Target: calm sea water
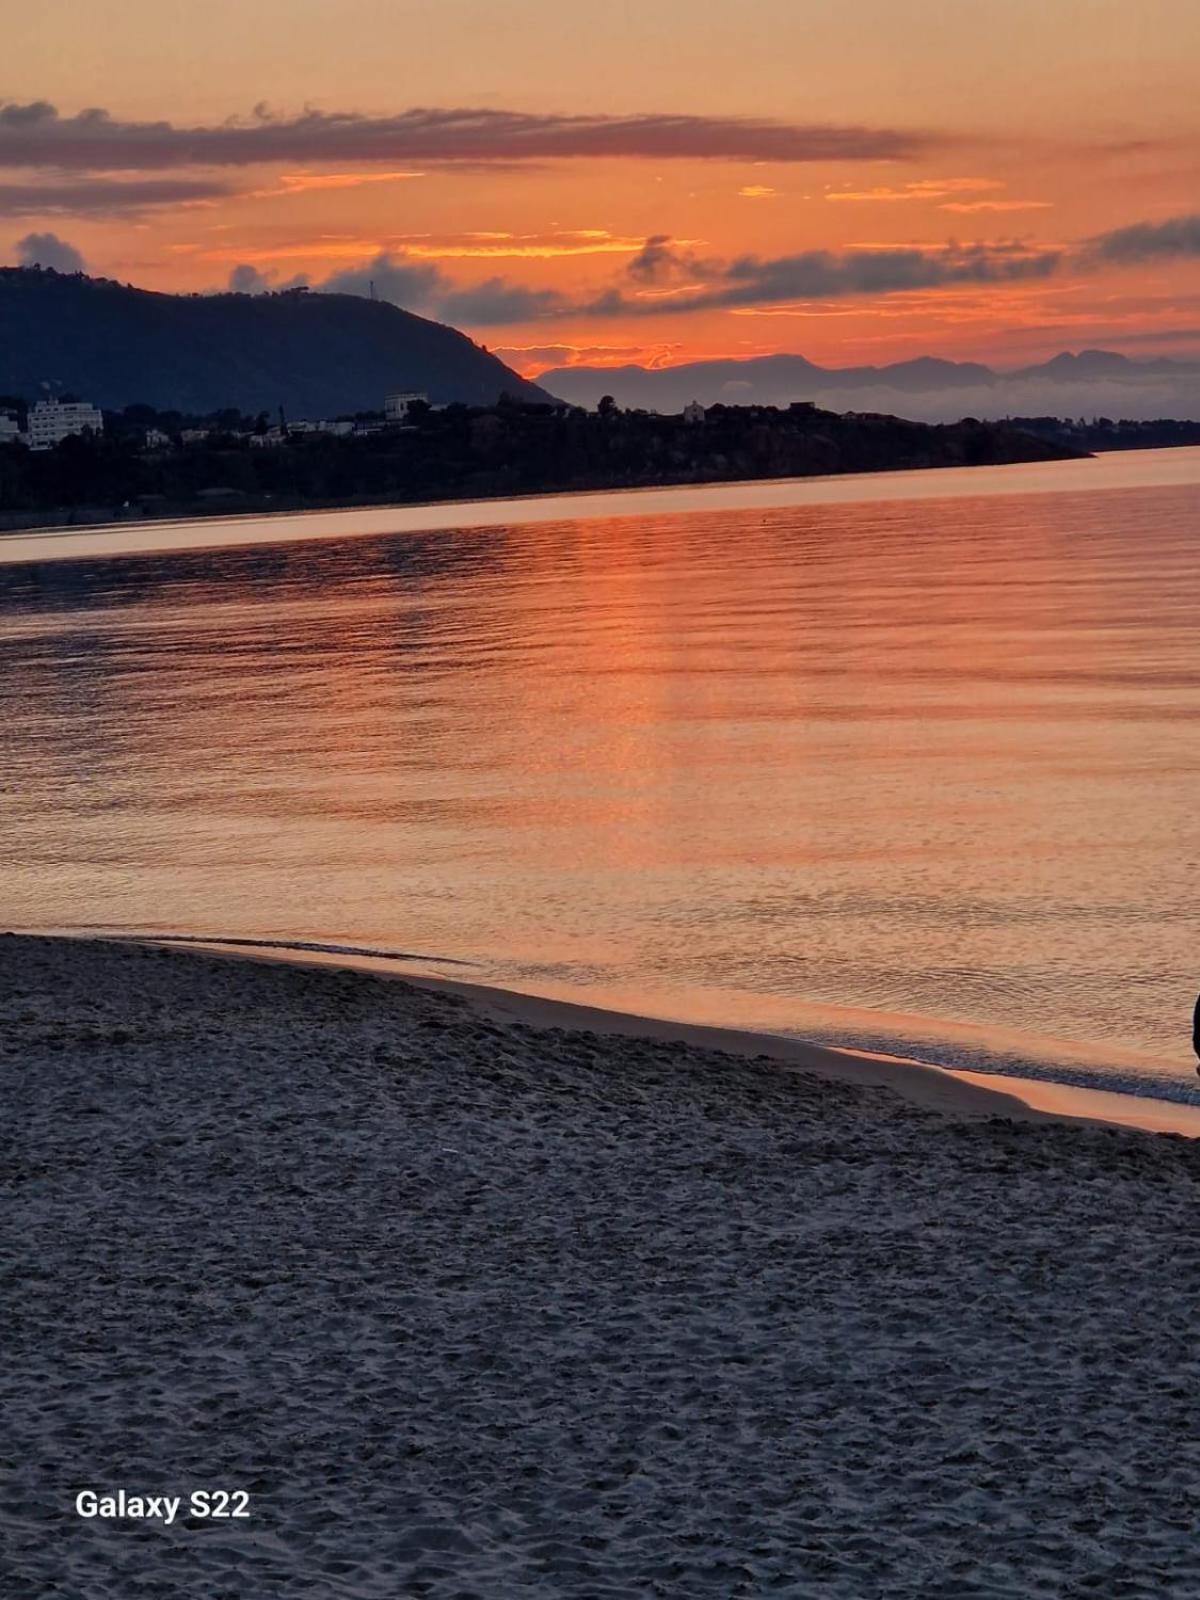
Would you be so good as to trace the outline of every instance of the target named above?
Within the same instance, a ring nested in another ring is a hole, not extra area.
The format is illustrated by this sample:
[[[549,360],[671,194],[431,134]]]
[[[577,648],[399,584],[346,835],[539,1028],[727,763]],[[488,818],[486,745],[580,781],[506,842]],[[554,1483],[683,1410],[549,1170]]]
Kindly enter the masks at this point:
[[[4,926],[93,928],[353,943],[472,962],[460,976],[668,1015],[898,1050],[944,1062],[1193,1097],[1188,1012],[1200,979],[1197,908],[1200,825],[1200,451],[1171,451],[1037,467],[575,498],[495,506],[359,513],[0,540],[0,921]]]

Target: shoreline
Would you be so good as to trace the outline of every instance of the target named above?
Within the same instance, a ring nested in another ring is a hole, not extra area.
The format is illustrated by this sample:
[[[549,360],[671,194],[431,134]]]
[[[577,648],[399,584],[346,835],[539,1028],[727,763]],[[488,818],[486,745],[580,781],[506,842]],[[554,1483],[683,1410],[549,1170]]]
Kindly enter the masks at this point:
[[[577,498],[647,494],[671,491],[757,487],[775,484],[829,483],[899,477],[928,472],[974,473],[982,469],[1027,468],[1096,459],[1098,452],[1084,450],[1060,454],[973,463],[953,461],[849,469],[841,472],[781,473],[759,476],[720,475],[664,478],[642,483],[577,483],[567,486],[461,497],[445,494],[400,501],[378,496],[301,500],[270,496],[257,502],[249,492],[220,502],[202,503],[184,508],[178,503],[161,512],[125,517],[118,515],[123,506],[47,507],[46,515],[113,512],[107,519],[93,522],[31,522],[7,525],[6,518],[24,515],[20,511],[0,512],[0,540],[9,536],[70,533],[95,533],[160,526],[178,526],[215,520],[233,522],[334,512],[435,510],[451,507],[473,507],[499,502],[518,504]]]
[[[419,971],[396,971],[393,961],[459,965],[450,958],[388,955],[284,945],[250,948],[196,938],[132,938],[99,936],[107,941],[199,949],[230,960],[277,962],[299,968],[332,968],[364,972],[412,986],[463,998],[488,1019],[543,1029],[558,1028],[590,1032],[602,1037],[647,1039],[691,1045],[816,1073],[832,1082],[888,1088],[918,1106],[962,1116],[1000,1116],[1108,1126],[1200,1139],[1200,1105],[1041,1079],[942,1066],[938,1063],[875,1051],[812,1043],[781,1035],[643,1014]]]
[[[217,504],[137,517],[116,516],[93,522],[35,522],[7,523],[4,518],[21,513],[0,513],[0,551],[6,539],[114,533],[122,531],[200,526],[213,522],[231,525],[330,513],[442,511],[458,508],[468,510],[500,504],[537,506],[548,502],[710,490],[735,491],[784,485],[828,485],[901,479],[924,473],[968,473],[1058,466],[1082,461],[1197,450],[1200,446],[1189,444],[1088,451],[1058,459],[968,464],[954,463],[768,477],[679,479],[647,484],[573,487],[532,491],[514,495],[441,496],[420,500],[395,500],[383,498],[318,500],[237,510]]]
[[[126,529],[171,528],[201,526],[211,522],[234,524],[302,517],[324,513],[439,511],[458,508],[469,509],[501,504],[538,506],[547,502],[660,494],[717,489],[734,491],[779,485],[830,484],[902,477],[923,472],[975,473],[981,470],[1059,465],[1063,462],[1096,459],[1095,451],[1058,460],[898,467],[846,472],[746,478],[712,478],[667,480],[655,483],[578,486],[521,493],[405,500],[377,499],[316,501],[240,510],[220,505],[191,507],[187,515],[176,512],[127,518],[114,516],[108,521],[35,523],[0,528],[0,541],[6,538],[113,533]]]
[[[587,1029],[602,1036],[651,1038],[715,1049],[753,1059],[769,1059],[797,1069],[817,1073],[831,1081],[888,1088],[916,1105],[961,1116],[999,1116],[1121,1127],[1200,1139],[1200,1105],[1003,1074],[983,1073],[885,1053],[809,1043],[777,1035],[639,1015],[451,979],[412,976],[408,982],[464,997],[488,1014],[533,1026]]]
[[[969,498],[976,495],[1117,491],[1158,485],[1152,465],[1164,456],[1181,463],[1182,482],[1194,482],[1199,446],[1153,450],[1125,451],[1040,462],[897,468],[843,474],[715,480],[635,487],[559,490],[522,496],[276,509],[254,512],[214,509],[207,514],[78,525],[61,524],[0,531],[0,563],[39,563],[54,560],[156,554],[343,538],[469,530],[560,521],[728,511],[753,512],[890,500]],[[1069,474],[1091,469],[1080,482]]]

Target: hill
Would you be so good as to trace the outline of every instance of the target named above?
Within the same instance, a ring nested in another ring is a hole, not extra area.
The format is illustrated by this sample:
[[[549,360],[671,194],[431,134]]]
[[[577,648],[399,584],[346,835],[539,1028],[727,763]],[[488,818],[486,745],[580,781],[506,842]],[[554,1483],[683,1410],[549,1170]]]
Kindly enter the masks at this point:
[[[982,364],[923,357],[883,366],[822,367],[797,354],[711,360],[666,367],[561,367],[544,372],[537,381],[556,397],[592,407],[607,393],[623,406],[677,413],[693,398],[702,404],[785,405],[805,399],[836,410],[887,411],[930,422],[950,422],[967,414],[994,420],[1017,414],[1100,415],[1145,420],[1167,416],[1200,419],[1200,362],[1161,360],[1133,360],[1112,352],[1088,350],[1013,371],[998,371]]]
[[[110,410],[138,402],[189,413],[208,413],[227,406],[251,412],[284,408],[291,417],[316,417],[380,407],[387,391],[425,390],[432,401],[492,405],[506,392],[528,402],[548,397],[460,332],[390,305],[353,296],[296,291],[264,295],[228,294],[185,296],[156,293],[105,280],[36,269],[0,269],[0,392],[33,399],[46,394],[76,393]]]

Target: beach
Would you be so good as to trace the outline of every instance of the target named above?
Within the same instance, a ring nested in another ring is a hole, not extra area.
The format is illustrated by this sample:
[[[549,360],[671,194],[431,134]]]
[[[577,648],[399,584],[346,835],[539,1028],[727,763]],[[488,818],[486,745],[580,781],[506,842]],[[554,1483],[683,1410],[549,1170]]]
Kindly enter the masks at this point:
[[[358,971],[112,942],[10,936],[0,939],[6,1360],[0,1372],[5,1430],[0,1536],[13,1595],[132,1596],[558,1597],[795,1595],[821,1597],[1186,1596],[1200,1589],[1200,1460],[1195,1443],[1198,1144],[1180,1137],[1055,1120],[948,1075],[796,1046],[791,1061],[669,1037],[521,1019],[474,996]],[[80,1515],[79,1494],[181,1498],[176,1518]],[[248,1495],[248,1517],[219,1519],[190,1510],[192,1492]]]

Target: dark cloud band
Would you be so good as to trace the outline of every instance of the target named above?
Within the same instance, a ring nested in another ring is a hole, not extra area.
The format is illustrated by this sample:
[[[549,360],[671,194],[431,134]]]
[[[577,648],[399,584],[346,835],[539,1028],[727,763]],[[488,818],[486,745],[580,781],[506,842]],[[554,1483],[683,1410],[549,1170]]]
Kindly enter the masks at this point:
[[[219,199],[229,192],[227,186],[215,181],[183,178],[139,179],[93,179],[87,181],[0,183],[0,217],[43,216],[116,217],[136,216],[148,210]]]
[[[1103,234],[1091,241],[1091,253],[1099,260],[1114,263],[1131,263],[1172,258],[1200,256],[1200,213],[1169,218],[1157,223],[1142,222]]]
[[[1064,259],[1058,251],[1029,251],[1020,246],[1006,244],[836,252],[813,251],[775,258],[743,257],[727,262],[706,262],[674,252],[667,238],[653,237],[631,264],[630,274],[637,283],[692,279],[685,292],[664,296],[631,295],[619,289],[606,292],[583,309],[594,315],[659,316],[717,309],[736,309],[816,297],[868,296],[959,285],[1006,283],[1052,276]]]
[[[387,117],[313,111],[281,118],[260,107],[250,120],[186,128],[166,122],[125,122],[98,108],[63,117],[49,102],[0,104],[0,165],[79,171],[140,171],[200,165],[227,166],[292,162],[358,161],[490,162],[582,158],[714,159],[793,162],[893,159],[915,155],[933,142],[927,134],[861,126],[798,125],[769,120],[657,114],[620,117],[545,115],[500,110],[416,108]]]

